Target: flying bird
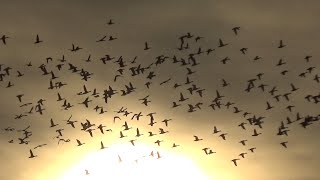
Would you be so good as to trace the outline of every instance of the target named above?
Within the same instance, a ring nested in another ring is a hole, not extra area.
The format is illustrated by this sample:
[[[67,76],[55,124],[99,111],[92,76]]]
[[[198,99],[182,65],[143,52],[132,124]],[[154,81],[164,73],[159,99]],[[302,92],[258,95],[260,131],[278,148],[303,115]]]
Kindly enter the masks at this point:
[[[236,167],[237,165],[237,161],[241,159],[232,159],[231,161],[233,162]]]
[[[240,30],[240,27],[235,27],[231,29],[233,30],[231,31],[233,31],[235,35],[238,35],[238,31]]]
[[[280,40],[278,48],[282,48],[286,46],[285,44],[284,46],[283,40]]]
[[[31,149],[29,150],[30,154],[29,158],[34,158],[38,156],[36,155],[34,155],[33,151]]]
[[[37,34],[36,39],[37,40],[33,43],[36,44],[43,42],[44,41],[40,40],[39,35]]]
[[[1,38],[3,44],[6,45],[7,43],[6,39],[11,38],[5,35],[2,35]]]

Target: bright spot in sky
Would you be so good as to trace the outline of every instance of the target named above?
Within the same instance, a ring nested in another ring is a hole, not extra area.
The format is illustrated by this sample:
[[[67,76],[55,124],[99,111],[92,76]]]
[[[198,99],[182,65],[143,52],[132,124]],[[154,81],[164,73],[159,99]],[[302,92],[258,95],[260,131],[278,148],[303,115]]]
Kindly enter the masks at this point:
[[[161,158],[158,159],[157,150],[147,146],[141,145],[131,146],[133,145],[116,145],[91,154],[65,174],[61,180],[70,180],[74,179],[79,180],[98,180],[107,179],[126,180],[131,179],[148,180],[152,179],[153,180],[183,179],[206,180],[208,179],[200,169],[190,160],[182,156],[162,151],[159,152]],[[155,156],[149,156],[153,150]],[[86,171],[87,169],[90,175],[86,175]],[[119,155],[122,161],[120,164],[119,160]]]

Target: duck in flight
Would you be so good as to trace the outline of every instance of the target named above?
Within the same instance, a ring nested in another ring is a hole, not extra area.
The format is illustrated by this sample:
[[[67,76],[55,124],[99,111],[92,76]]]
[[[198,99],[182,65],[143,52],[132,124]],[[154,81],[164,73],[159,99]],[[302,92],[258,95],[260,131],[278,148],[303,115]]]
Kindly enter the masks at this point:
[[[60,124],[56,124],[54,123],[52,117],[50,121],[50,126],[51,128],[56,126]]]
[[[29,158],[34,158],[38,156],[36,155],[34,155],[32,150],[31,149],[29,150],[30,154]]]
[[[231,161],[233,162],[236,167],[237,165],[237,161],[241,159],[232,159]]]
[[[285,44],[284,46],[283,40],[280,40],[280,42],[278,48],[282,48],[286,46]]]
[[[249,140],[242,140],[238,143],[240,143],[244,146],[247,144],[245,142]]]
[[[283,142],[279,143],[285,148],[287,148],[287,145],[288,141]]]
[[[148,50],[152,48],[147,44],[149,43],[145,42],[145,46],[144,50]]]
[[[166,127],[168,127],[168,122],[172,120],[173,119],[165,119],[161,122],[164,122]]]
[[[81,146],[85,144],[84,142],[83,144],[80,140],[76,139],[78,145],[76,146]]]
[[[197,136],[194,135],[194,141],[200,141],[204,139],[201,139]]]
[[[75,52],[82,49],[81,47],[77,46],[76,47],[73,43],[72,45],[72,49],[68,49],[72,52]]]
[[[238,31],[240,30],[240,27],[235,27],[231,29],[233,30],[231,31],[233,31],[235,35],[238,35]]]
[[[214,126],[213,133],[214,134],[221,132],[221,130],[218,130],[216,126]]]
[[[100,145],[101,145],[100,149],[105,149],[106,148],[101,140]]]
[[[228,43],[224,43],[221,38],[220,40],[219,38],[219,43],[218,47],[223,47],[228,45]]]
[[[1,38],[2,41],[5,46],[7,44],[6,39],[11,38],[5,35],[4,34]]]
[[[224,140],[226,140],[226,137],[227,133],[222,133],[224,134],[220,134],[219,137],[220,137]]]
[[[107,24],[110,25],[111,25],[115,24],[112,19],[110,19]]]
[[[36,44],[43,42],[44,41],[40,40],[39,35],[37,34],[36,39],[37,40],[33,43]]]

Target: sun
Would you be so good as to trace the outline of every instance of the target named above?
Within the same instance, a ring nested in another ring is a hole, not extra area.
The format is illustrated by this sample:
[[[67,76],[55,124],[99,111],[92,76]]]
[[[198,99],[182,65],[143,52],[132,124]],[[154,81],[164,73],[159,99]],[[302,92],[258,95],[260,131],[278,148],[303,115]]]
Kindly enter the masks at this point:
[[[147,180],[154,179],[152,180],[177,179],[190,179],[205,180],[209,179],[192,161],[182,156],[168,152],[169,151],[155,149],[146,145],[138,145],[134,146],[125,144],[119,144],[93,153],[89,155],[78,164],[71,168],[60,180],[69,180],[73,179],[82,180],[101,180],[105,179],[126,180],[133,180],[137,179],[142,180]]]

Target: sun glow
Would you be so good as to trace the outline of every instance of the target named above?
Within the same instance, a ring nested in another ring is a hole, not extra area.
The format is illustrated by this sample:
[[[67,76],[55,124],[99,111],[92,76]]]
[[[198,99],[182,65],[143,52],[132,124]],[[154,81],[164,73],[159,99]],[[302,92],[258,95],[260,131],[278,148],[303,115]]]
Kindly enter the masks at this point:
[[[200,169],[190,160],[182,156],[172,153],[170,153],[164,150],[159,151],[160,158],[157,154],[158,150],[144,145],[138,145],[134,146],[128,145],[117,145],[92,153],[66,173],[61,180],[69,180],[73,179],[82,180],[97,180],[108,179],[125,180],[132,179],[147,180],[154,179],[152,180],[163,179],[192,179],[203,180],[208,179]],[[87,169],[89,174],[85,174]]]

